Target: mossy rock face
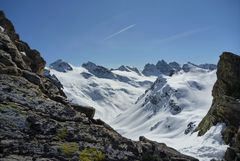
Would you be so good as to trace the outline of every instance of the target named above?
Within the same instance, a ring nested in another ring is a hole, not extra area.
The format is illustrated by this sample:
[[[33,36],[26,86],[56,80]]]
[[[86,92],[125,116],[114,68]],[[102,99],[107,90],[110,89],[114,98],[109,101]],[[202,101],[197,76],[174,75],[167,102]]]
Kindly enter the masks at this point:
[[[199,131],[198,134],[200,136],[205,134],[210,128],[218,123],[225,123],[227,127],[234,126],[232,127],[238,128],[240,121],[240,116],[239,118],[240,112],[240,102],[236,101],[234,98],[226,96],[222,96],[215,100],[214,99],[214,103],[210,109],[208,113],[203,119],[198,126],[195,131]]]
[[[105,155],[100,151],[95,148],[88,148],[84,149],[84,150],[80,152],[80,158],[78,158],[82,161],[101,161],[105,159]]]
[[[66,127],[64,127],[60,129],[57,134],[57,137],[62,140],[66,138],[68,134],[68,131]]]
[[[3,112],[7,110],[11,110],[15,112],[16,113],[18,113],[24,115],[26,114],[26,111],[22,110],[20,106],[18,104],[11,102],[6,102],[8,103],[0,104],[0,112]]]
[[[208,116],[205,116],[196,129],[195,132],[198,131],[198,136],[201,136],[205,134],[213,125],[213,119],[211,115],[206,115]]]
[[[230,145],[230,147],[225,154],[225,160],[228,161],[236,160],[236,156],[231,154],[240,154],[240,135],[239,137],[240,129],[239,127],[240,123],[240,65],[240,56],[228,52],[224,52],[220,57],[220,60],[218,64],[217,75],[217,80],[213,88],[212,94],[213,96],[213,102],[211,107],[207,114],[203,119],[198,126],[195,131],[198,131],[198,135],[203,135],[213,126],[219,123],[223,123],[227,126],[222,130],[222,136],[225,143]]]
[[[199,131],[197,135],[204,135],[210,128],[218,123],[225,123],[227,127],[228,126],[231,126],[238,127],[240,122],[240,102],[236,100],[240,98],[240,56],[228,52],[224,52],[220,57],[220,60],[218,64],[217,75],[217,80],[213,88],[212,94],[213,96],[213,102],[211,107],[209,111],[205,117],[203,119],[198,126],[195,131]]]
[[[61,152],[67,157],[71,157],[76,153],[79,151],[79,147],[77,143],[71,142],[67,143],[63,143],[60,147]]]
[[[214,86],[213,90],[213,94],[214,98],[224,95],[230,96],[236,98],[240,98],[240,56],[228,52],[224,52],[220,57],[220,60],[218,64],[217,77],[218,78],[217,81]]]

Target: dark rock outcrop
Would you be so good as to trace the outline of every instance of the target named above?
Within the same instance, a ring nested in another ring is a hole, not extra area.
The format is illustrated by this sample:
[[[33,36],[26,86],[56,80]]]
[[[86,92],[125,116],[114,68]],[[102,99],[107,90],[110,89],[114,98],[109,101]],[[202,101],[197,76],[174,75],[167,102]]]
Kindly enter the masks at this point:
[[[44,76],[50,79],[54,85],[61,89],[63,88],[63,86],[56,76],[54,74],[52,75],[48,69],[44,69]]]
[[[10,21],[5,18],[0,11],[1,24],[6,30],[0,33],[0,99],[0,160],[7,161],[17,160],[20,161],[30,161],[34,160],[39,161],[55,161],[59,160],[63,161],[88,160],[92,160],[92,154],[100,160],[111,161],[122,160],[120,161],[154,160],[175,161],[179,160],[184,161],[196,161],[197,159],[184,155],[171,148],[167,147],[166,145],[151,141],[141,137],[139,141],[133,141],[123,137],[102,121],[93,119],[93,109],[88,108],[88,113],[76,110],[79,106],[72,105],[64,100],[64,95],[61,89],[56,86],[48,77],[42,75],[42,70],[45,64],[40,55],[36,56],[29,47],[25,43],[21,48],[15,41],[19,39]],[[25,55],[21,55],[20,51],[24,52],[31,51]],[[33,67],[33,62],[40,63]]]
[[[159,61],[158,61],[156,65],[157,68],[160,72],[161,73],[165,75],[169,75],[169,76],[173,74],[175,70],[166,62],[163,60]]]
[[[4,33],[0,33],[1,35],[1,40],[0,45],[2,50],[3,49],[10,54],[17,67],[27,70],[29,70],[35,73],[42,75],[46,63],[44,59],[43,59],[38,51],[29,47],[27,43],[21,41],[19,36],[15,31],[14,27],[10,21],[6,18],[3,12],[4,11],[0,11],[0,26],[4,28]]]
[[[170,76],[178,71],[179,71],[178,66],[176,62],[171,62],[173,63],[169,64],[163,60],[159,61],[158,61],[156,65],[152,64],[146,64],[142,72],[144,75],[149,76],[153,75],[154,76],[158,76],[162,74]]]
[[[77,111],[83,113],[88,117],[92,119],[93,119],[93,118],[95,114],[95,109],[92,107],[79,105],[75,104],[71,104],[72,107]]]
[[[83,63],[82,66],[83,67],[89,71],[90,73],[99,78],[111,79],[121,81],[119,82],[131,83],[131,80],[127,77],[116,74],[115,74],[110,70],[109,69],[99,65],[97,65],[91,62],[86,62],[88,63]],[[82,75],[86,78],[88,77],[87,74]],[[89,77],[91,77],[90,74]]]
[[[180,64],[179,64],[176,62],[171,62],[170,61],[169,66],[173,68],[175,72],[177,72],[181,70],[181,68]]]
[[[201,135],[205,134],[206,131],[210,129],[210,127],[215,125],[218,123],[226,123],[226,128],[222,132],[223,139],[225,143],[230,145],[231,148],[228,149],[225,155],[225,158],[227,161],[238,160],[240,159],[240,56],[228,52],[224,52],[220,57],[220,60],[217,67],[217,80],[214,86],[212,91],[213,99],[212,106],[207,114],[200,123],[197,128],[198,134]]]
[[[86,62],[88,63],[83,63],[82,66],[83,67],[85,68],[91,73],[97,77],[101,78],[114,79],[116,78],[115,74],[113,73],[108,69],[102,66],[97,65],[91,62]]]
[[[146,76],[159,76],[161,73],[160,72],[154,64],[149,64],[149,63],[145,65],[143,70],[142,73]]]

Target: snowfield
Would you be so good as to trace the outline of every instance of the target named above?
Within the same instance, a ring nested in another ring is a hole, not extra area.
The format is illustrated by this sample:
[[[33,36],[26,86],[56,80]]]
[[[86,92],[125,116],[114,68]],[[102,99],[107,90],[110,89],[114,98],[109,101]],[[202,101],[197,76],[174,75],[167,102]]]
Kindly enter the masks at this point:
[[[51,69],[51,74],[55,74],[64,87],[64,91],[68,98],[70,100],[74,103],[82,105],[93,106],[96,110],[95,118],[99,118],[103,120],[108,123],[113,120],[116,116],[120,114],[124,111],[131,108],[134,104],[139,96],[147,89],[149,88],[151,84],[155,81],[156,77],[150,77],[140,76],[134,72],[114,71],[112,72],[128,78],[132,80],[129,82],[123,82],[116,80],[103,78],[99,78],[95,76],[88,72],[85,68],[81,67],[71,67],[74,69],[65,73],[61,72]]]
[[[69,100],[75,103],[83,105],[93,106],[96,110],[95,118],[99,118],[109,124],[122,135],[133,140],[138,140],[139,136],[144,136],[152,140],[165,143],[169,146],[174,148],[185,154],[187,154],[197,158],[201,161],[207,161],[213,159],[222,159],[225,151],[228,146],[223,143],[221,136],[221,131],[226,125],[219,124],[209,130],[204,136],[198,137],[197,132],[193,132],[195,128],[207,113],[211,105],[212,101],[211,91],[216,79],[216,70],[207,70],[188,64],[188,72],[180,71],[171,76],[161,75],[157,78],[156,76],[145,76],[134,69],[121,67],[120,69],[110,70],[90,64],[92,69],[93,68],[98,70],[88,70],[83,67],[75,67],[71,65],[73,70],[65,72],[60,72],[50,68],[50,72],[56,76],[63,85],[66,94]],[[95,73],[91,71],[96,71],[101,73]],[[103,74],[102,78],[99,74]]]

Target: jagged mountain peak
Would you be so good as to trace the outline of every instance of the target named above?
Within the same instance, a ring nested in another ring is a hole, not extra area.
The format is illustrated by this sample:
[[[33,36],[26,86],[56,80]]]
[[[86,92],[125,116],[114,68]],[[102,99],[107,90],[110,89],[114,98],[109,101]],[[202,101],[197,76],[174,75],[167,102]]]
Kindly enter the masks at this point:
[[[157,76],[158,76],[162,74],[165,75],[170,76],[177,72],[181,70],[181,69],[180,65],[176,62],[172,62],[168,64],[165,60],[161,59],[163,60],[159,60],[156,64],[157,65],[151,64],[149,63],[145,65],[143,70],[142,73],[147,76],[152,76],[150,75]]]
[[[70,64],[61,59],[59,59],[49,65],[50,68],[60,72],[63,72],[72,71],[73,69]]]
[[[172,62],[170,62],[169,65],[170,66],[176,71],[180,71],[181,69],[181,65],[178,63],[174,61]]]
[[[120,67],[115,70],[117,70],[130,72],[133,71],[139,75],[141,75],[141,72],[137,69],[139,68],[129,66],[121,65]]]
[[[86,69],[92,74],[100,78],[114,79],[116,78],[115,74],[111,72],[112,71],[107,68],[99,65],[96,65],[95,63],[88,61],[90,62],[84,63],[83,62],[82,67]]]

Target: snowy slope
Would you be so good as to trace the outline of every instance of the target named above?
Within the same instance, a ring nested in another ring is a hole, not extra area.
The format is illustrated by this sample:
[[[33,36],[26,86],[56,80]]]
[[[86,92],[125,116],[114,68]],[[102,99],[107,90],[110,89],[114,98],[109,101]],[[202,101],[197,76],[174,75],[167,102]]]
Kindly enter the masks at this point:
[[[150,139],[165,143],[170,146],[185,153],[196,157],[204,161],[210,160],[214,157],[218,158],[222,158],[225,150],[226,150],[226,146],[222,144],[221,136],[220,132],[223,125],[219,125],[213,128],[206,134],[202,137],[197,137],[197,133],[192,133],[195,127],[207,113],[211,105],[212,99],[211,93],[212,87],[216,79],[216,71],[209,71],[193,66],[192,65],[187,73],[182,71],[170,77],[168,76],[160,76],[154,83],[151,88],[146,91],[138,100],[134,107],[125,111],[110,123],[119,132],[124,136],[136,140],[142,135]]]
[[[169,146],[173,147],[182,152],[198,158],[202,161],[207,161],[213,158],[222,158],[227,146],[222,143],[220,131],[225,125],[218,125],[211,128],[203,137],[197,137],[197,132],[193,133],[195,128],[208,111],[211,105],[212,100],[211,91],[216,79],[216,71],[208,64],[201,67],[191,63],[184,64],[180,71],[171,76],[161,75],[158,78],[154,76],[145,76],[135,68],[126,66],[122,66],[117,69],[108,69],[89,62],[80,67],[75,67],[71,65],[72,70],[64,70],[64,72],[60,72],[50,67],[50,72],[58,78],[64,87],[64,91],[70,100],[78,104],[92,106],[96,109],[96,113],[95,118],[100,118],[109,124],[125,137],[130,138],[134,140],[138,140],[139,136],[144,136],[152,140],[165,143]],[[63,64],[57,64],[57,66],[68,66],[64,61]]]
[[[90,72],[84,67],[77,67],[71,66],[73,70],[65,72],[60,72],[50,68],[49,71],[57,77],[64,87],[64,91],[68,98],[68,99],[77,104],[84,105],[93,106],[96,110],[95,118],[100,118],[108,123],[119,114],[128,109],[135,103],[137,99],[152,83],[157,77],[147,77],[139,74],[133,71],[123,71],[115,70],[109,71],[102,73],[103,70],[101,70],[102,77],[97,74],[97,76]],[[104,76],[105,78],[101,78]]]

